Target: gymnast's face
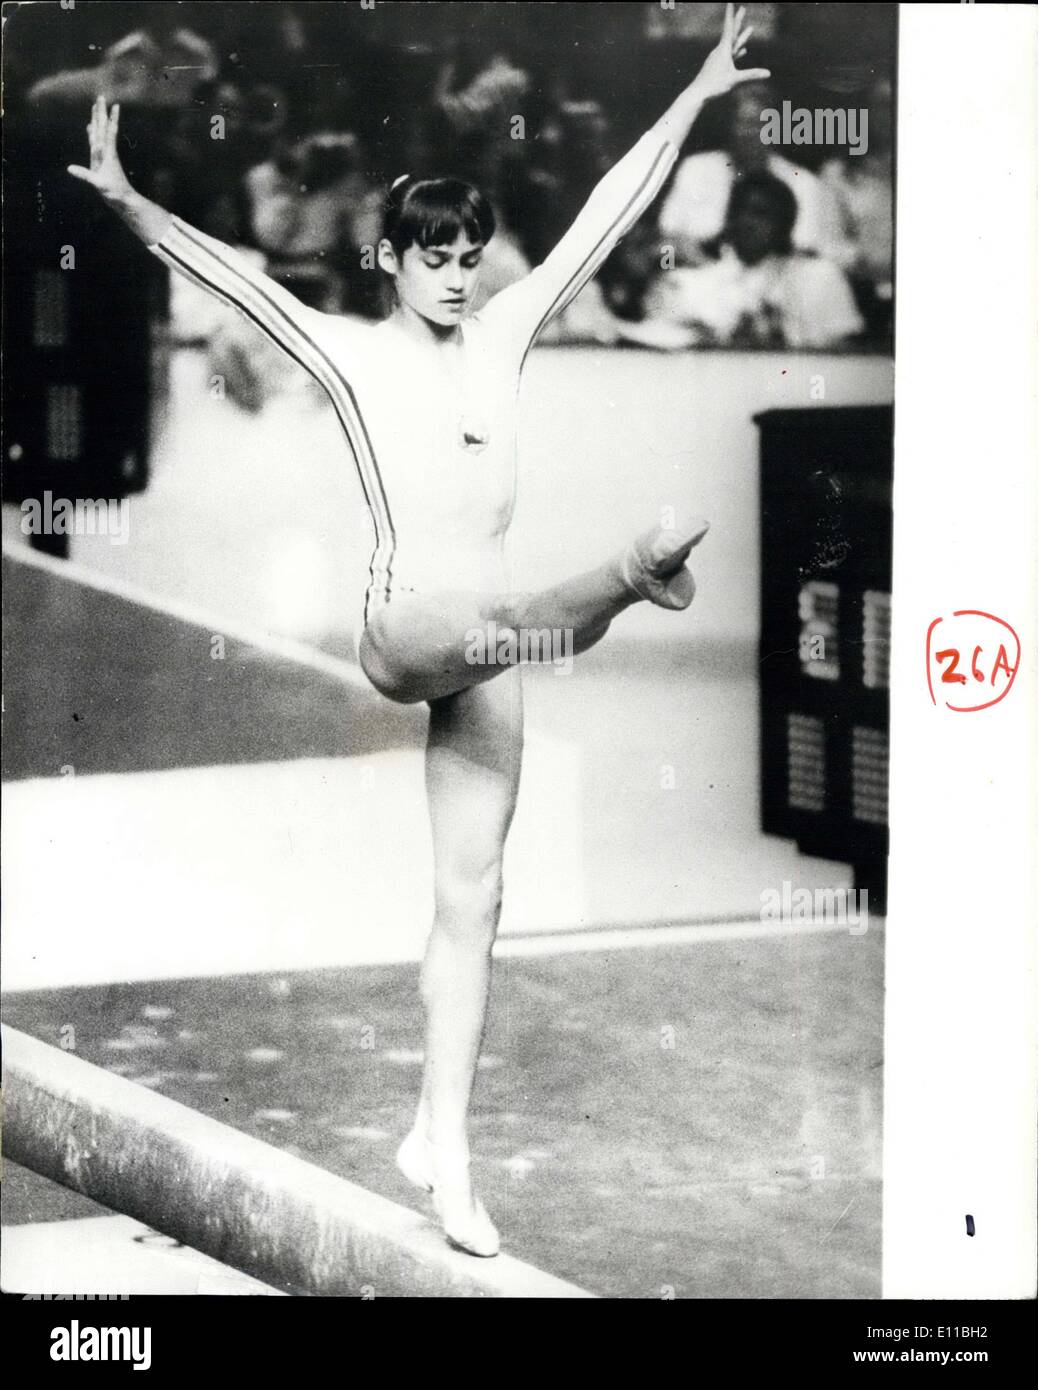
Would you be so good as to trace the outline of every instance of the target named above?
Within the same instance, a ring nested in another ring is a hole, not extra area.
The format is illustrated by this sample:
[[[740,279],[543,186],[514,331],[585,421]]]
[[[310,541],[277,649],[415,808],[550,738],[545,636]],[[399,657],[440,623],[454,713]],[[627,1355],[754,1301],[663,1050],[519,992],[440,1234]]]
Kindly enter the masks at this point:
[[[399,257],[386,239],[380,243],[379,258],[381,267],[393,277],[400,302],[434,324],[447,327],[457,324],[469,312],[477,290],[484,248],[482,243],[471,241],[463,231],[452,244],[423,247],[413,244]]]

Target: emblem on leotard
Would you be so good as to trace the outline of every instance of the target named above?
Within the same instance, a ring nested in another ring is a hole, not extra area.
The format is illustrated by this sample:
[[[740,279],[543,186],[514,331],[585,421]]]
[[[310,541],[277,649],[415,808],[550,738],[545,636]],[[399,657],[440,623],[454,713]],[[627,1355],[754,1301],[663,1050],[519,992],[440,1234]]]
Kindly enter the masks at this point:
[[[458,436],[460,447],[467,452],[478,453],[485,449],[489,441],[489,432],[485,422],[470,416],[463,416],[459,422],[459,431]]]

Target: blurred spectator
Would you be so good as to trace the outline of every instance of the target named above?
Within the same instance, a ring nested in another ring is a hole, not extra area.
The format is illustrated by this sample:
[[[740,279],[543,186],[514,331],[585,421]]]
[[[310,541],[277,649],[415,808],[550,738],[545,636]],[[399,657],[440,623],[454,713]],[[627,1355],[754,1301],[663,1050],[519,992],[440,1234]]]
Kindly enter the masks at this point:
[[[530,150],[530,165],[525,174],[522,191],[523,245],[531,261],[538,265],[544,260],[578,215],[590,193],[611,166],[616,153],[612,146],[610,123],[602,105],[595,101],[562,99],[546,117]]]
[[[825,244],[826,253],[846,272],[873,334],[880,337],[889,331],[893,291],[893,179],[892,88],[885,78],[874,85],[869,102],[869,149],[861,156],[844,156],[828,161],[820,170],[820,179],[832,196],[835,224]]]
[[[529,88],[530,80],[526,72],[514,64],[505,53],[499,52],[493,55],[488,63],[463,87],[457,88],[457,66],[452,60],[444,64],[439,73],[433,99],[435,104],[447,117],[458,133],[465,134],[475,130],[482,131],[499,122],[507,123],[512,115],[517,114],[517,105]]]
[[[245,178],[251,206],[251,227],[257,245],[268,255],[269,272],[310,303],[333,312],[351,308],[364,312],[371,310],[367,297],[369,280],[374,292],[376,276],[363,272],[360,249],[377,245],[381,229],[380,193],[371,187],[363,171],[360,144],[352,134],[321,132],[290,144],[282,143],[268,160],[250,170]]]
[[[694,329],[699,346],[830,348],[862,332],[865,326],[843,272],[829,260],[796,252],[792,238],[797,215],[796,198],[786,183],[766,172],[747,173],[733,188],[720,241],[719,260],[693,268],[678,268],[662,274],[647,296],[646,311],[650,318]]]
[[[248,170],[265,157],[286,117],[285,95],[278,88],[260,84],[243,85],[233,80],[219,80],[200,85],[190,105],[165,116],[158,127],[153,125],[146,133],[147,165],[143,180],[151,197],[208,233],[232,244],[251,241],[249,200],[245,181]],[[135,129],[133,112],[125,127],[128,135]]]
[[[636,322],[645,319],[645,296],[658,277],[665,262],[665,243],[657,228],[644,218],[614,250],[603,266],[598,278],[610,308],[620,319]]]
[[[670,190],[660,207],[659,229],[674,246],[680,264],[697,266],[708,258],[705,246],[721,232],[734,182],[748,174],[766,171],[785,184],[794,192],[796,213],[792,244],[801,251],[821,250],[824,230],[837,220],[829,207],[832,195],[813,173],[776,153],[761,140],[760,110],[778,105],[772,86],[767,82],[752,82],[737,88],[731,97],[731,121],[726,149],[695,154],[681,161]]]
[[[525,138],[516,138],[515,118],[525,119],[525,105],[522,101],[530,86],[529,75],[504,52],[494,53],[489,62],[477,61],[460,46],[456,55],[441,64],[432,92],[433,120],[426,123],[429,155],[416,163],[422,170],[461,177],[477,185],[493,205],[499,228],[515,228],[522,212],[515,195],[522,183],[527,149]]]
[[[41,79],[28,92],[29,101],[79,102],[92,100],[103,94],[108,101],[156,107],[178,107],[189,102],[200,84],[216,77],[218,62],[212,45],[189,29],[172,24],[161,6],[156,11],[142,29],[129,34],[108,48],[97,66],[60,72]]]
[[[617,344],[635,345],[660,350],[677,350],[697,346],[699,341],[697,333],[685,325],[658,319],[644,318],[638,321],[623,318],[614,311],[604,285],[598,281],[591,281],[567,308],[549,324],[538,341],[554,344],[587,344],[605,346]]]

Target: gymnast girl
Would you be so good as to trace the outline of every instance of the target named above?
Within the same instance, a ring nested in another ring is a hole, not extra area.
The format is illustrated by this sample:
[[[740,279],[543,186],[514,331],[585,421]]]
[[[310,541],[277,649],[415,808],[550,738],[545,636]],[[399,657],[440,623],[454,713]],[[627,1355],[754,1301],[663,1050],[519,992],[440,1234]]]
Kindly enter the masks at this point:
[[[358,659],[373,688],[392,701],[429,703],[425,775],[435,863],[434,919],[419,979],[426,1018],[425,1064],[414,1126],[399,1146],[396,1163],[411,1182],[431,1193],[448,1242],[474,1256],[494,1256],[500,1237],[471,1183],[467,1118],[487,1012],[492,952],[502,901],[502,858],[517,796],[523,736],[521,673],[517,663],[473,662],[473,631],[516,635],[515,652],[531,651],[522,633],[568,632],[576,654],[599,642],[619,612],[642,600],[673,611],[688,608],[696,587],[685,561],[708,527],[698,520],[679,533],[656,528],[590,572],[537,592],[515,592],[510,581],[506,539],[514,505],[519,380],[526,356],[541,330],[571,302],[658,194],[703,105],[738,85],[770,75],[763,69],[736,69],[751,31],[728,4],[721,38],[693,82],[599,183],[573,224],[541,265],[471,314],[484,249],[495,229],[492,209],[479,190],[462,180],[404,175],[388,191],[377,265],[393,280],[395,309],[375,326],[307,307],[241,256],[142,197],[130,186],[117,153],[119,108],[97,98],[88,127],[90,166],[70,166],[69,173],[89,183],[159,258],[248,317],[323,387],[335,408],[370,511],[375,541],[358,634]]]

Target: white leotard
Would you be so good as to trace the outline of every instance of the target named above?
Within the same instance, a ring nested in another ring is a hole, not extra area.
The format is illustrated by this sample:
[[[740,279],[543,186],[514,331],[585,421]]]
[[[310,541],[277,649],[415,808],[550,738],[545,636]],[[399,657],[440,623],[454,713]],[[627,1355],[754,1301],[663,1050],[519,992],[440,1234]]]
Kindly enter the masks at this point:
[[[373,523],[374,543],[362,622],[397,593],[505,589],[504,542],[514,506],[518,393],[523,362],[539,331],[571,302],[659,192],[677,156],[673,145],[650,131],[601,180],[575,221],[542,265],[492,298],[480,312],[461,321],[460,372],[451,373],[441,349],[416,342],[389,319],[375,326],[310,309],[231,249],[177,219],[153,251],[168,264],[241,311],[319,382],[331,399],[351,450]]]

